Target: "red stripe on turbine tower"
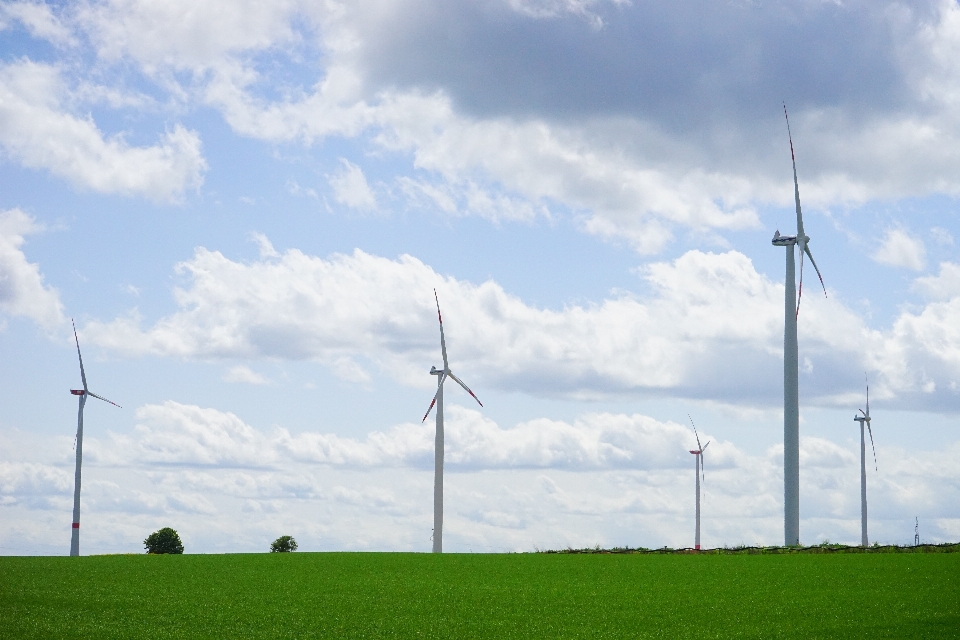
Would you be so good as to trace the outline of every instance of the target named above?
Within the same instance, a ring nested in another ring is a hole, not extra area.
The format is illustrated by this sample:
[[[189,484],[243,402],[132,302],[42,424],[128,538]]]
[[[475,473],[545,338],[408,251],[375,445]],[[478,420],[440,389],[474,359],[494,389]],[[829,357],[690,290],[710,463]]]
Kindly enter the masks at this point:
[[[78,529],[80,527],[80,523],[78,522],[73,522],[72,524],[72,528]]]

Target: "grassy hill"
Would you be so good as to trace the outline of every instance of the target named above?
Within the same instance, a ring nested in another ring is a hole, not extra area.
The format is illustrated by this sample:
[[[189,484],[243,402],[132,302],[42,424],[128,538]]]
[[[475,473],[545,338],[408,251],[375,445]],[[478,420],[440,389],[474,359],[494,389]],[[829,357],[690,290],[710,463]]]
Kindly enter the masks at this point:
[[[0,638],[23,638],[711,638],[933,638],[960,637],[960,553],[862,554],[490,554],[297,553],[170,556],[0,557]]]

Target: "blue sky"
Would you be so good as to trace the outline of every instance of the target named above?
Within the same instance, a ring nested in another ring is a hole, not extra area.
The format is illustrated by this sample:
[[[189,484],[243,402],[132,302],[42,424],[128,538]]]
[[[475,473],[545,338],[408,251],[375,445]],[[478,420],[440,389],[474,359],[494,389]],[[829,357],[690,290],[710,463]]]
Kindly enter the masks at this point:
[[[911,542],[915,516],[926,540],[956,540],[960,534],[960,475],[948,465],[957,450],[960,370],[959,153],[960,9],[955,2],[654,3],[594,0],[497,0],[449,5],[428,0],[340,3],[110,0],[78,3],[0,3],[0,504],[0,553],[65,553],[69,534],[77,371],[69,318],[77,322],[91,389],[123,405],[87,404],[81,552],[137,551],[146,535],[164,525],[179,529],[189,551],[263,551],[278,534],[295,535],[303,549],[427,550],[431,524],[430,422],[420,425],[440,358],[432,293],[438,289],[453,366],[484,402],[483,410],[453,390],[448,396],[447,550],[479,551],[603,545],[692,545],[693,491],[688,413],[711,440],[704,499],[704,544],[776,543],[781,538],[783,250],[769,244],[774,231],[794,232],[790,158],[781,103],[790,109],[807,232],[830,297],[807,270],[801,314],[801,541],[859,541],[859,461],[853,412],[864,403],[864,373],[870,379],[878,464],[869,474],[872,539]]]

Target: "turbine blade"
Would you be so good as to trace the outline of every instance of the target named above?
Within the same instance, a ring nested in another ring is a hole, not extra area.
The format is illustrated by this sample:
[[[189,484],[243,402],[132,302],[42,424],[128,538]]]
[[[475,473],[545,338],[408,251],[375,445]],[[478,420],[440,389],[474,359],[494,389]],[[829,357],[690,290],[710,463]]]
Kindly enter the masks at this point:
[[[816,264],[811,252],[809,248],[809,243],[805,243],[804,247],[804,251],[809,258],[817,274],[824,292],[826,298],[828,297],[822,277]]]
[[[796,317],[798,318],[799,314],[800,304],[802,297],[803,269],[804,261],[804,252],[801,248],[800,255],[800,275],[796,311]]]
[[[696,428],[691,416],[688,413],[688,418],[690,421],[694,431],[697,442],[698,451],[702,451],[702,447],[701,446]]]
[[[784,109],[785,117],[788,129],[788,136],[790,144],[793,173],[795,185],[795,200],[797,220],[797,237],[801,238],[805,236],[803,225],[799,191],[797,174],[794,150],[792,142],[792,134],[790,129],[789,120],[786,107],[784,102]]]
[[[872,435],[872,431],[869,420],[867,423],[867,427],[871,442],[871,446],[872,448],[875,461],[875,471],[878,472],[878,468],[875,449],[874,442]]]
[[[86,392],[87,389],[87,382],[85,377],[85,373],[82,360],[82,356],[80,352],[79,344],[76,330],[74,321],[71,319],[75,336],[75,340],[77,348],[80,367],[81,371],[81,375],[83,387]]]
[[[859,409],[860,413],[864,415],[865,418],[867,415],[864,411],[863,409]]]
[[[474,398],[482,408],[482,404],[472,390],[466,385],[458,378],[451,372],[449,376],[456,382]]]
[[[444,365],[444,370],[449,369],[446,348],[445,343],[445,339],[442,322],[442,317],[440,312],[439,303],[437,295],[436,289],[434,289],[438,313],[438,318],[440,327],[441,339],[442,356]]]
[[[429,406],[427,411],[422,420],[422,424],[426,420],[430,413],[433,409],[436,403],[437,397],[438,397],[446,377],[445,373],[441,375],[439,384],[438,385],[438,389]]]
[[[866,389],[866,411],[865,416],[869,418],[869,385],[867,380]],[[866,379],[866,374],[865,377]]]
[[[87,395],[88,395],[106,402],[115,406],[119,408],[123,408],[121,406],[92,392],[87,391]]]
[[[711,441],[708,441],[707,444],[702,447],[701,452],[702,453],[709,445]]]

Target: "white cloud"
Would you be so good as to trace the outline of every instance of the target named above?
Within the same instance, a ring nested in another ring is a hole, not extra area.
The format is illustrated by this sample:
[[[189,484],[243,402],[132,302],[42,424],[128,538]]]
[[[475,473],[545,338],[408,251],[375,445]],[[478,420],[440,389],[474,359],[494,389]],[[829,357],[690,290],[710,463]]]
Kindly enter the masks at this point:
[[[402,191],[428,197],[440,211],[508,220],[573,212],[586,232],[625,241],[642,253],[657,253],[679,229],[710,232],[759,226],[756,208],[761,203],[787,204],[792,194],[782,121],[778,109],[757,110],[758,96],[768,96],[785,38],[819,40],[839,28],[859,37],[830,39],[833,54],[797,61],[799,76],[823,78],[793,115],[805,203],[814,206],[929,193],[958,193],[953,177],[960,168],[960,126],[953,109],[960,85],[960,8],[945,0],[908,7],[895,3],[805,6],[795,13],[762,3],[695,7],[702,19],[691,26],[685,15],[695,9],[683,1],[665,12],[637,3],[566,0],[515,0],[439,10],[431,0],[329,3],[181,0],[160,4],[139,0],[110,0],[54,12],[40,4],[12,4],[33,22],[86,33],[103,65],[136,65],[180,106],[213,105],[238,134],[268,141],[315,144],[330,136],[359,137],[375,146],[378,155],[394,153],[412,164],[395,179]],[[56,112],[62,123],[9,147],[29,166],[50,166],[56,153],[33,150],[39,141],[63,149],[83,147],[110,170],[82,171],[78,162],[56,157],[57,172],[94,189],[173,197],[199,182],[204,167],[196,135],[176,127],[157,148],[130,149],[119,138],[106,141],[90,120]],[[350,207],[373,208],[376,201],[359,165],[346,165],[331,178],[338,200]],[[160,152],[167,164],[165,187],[150,182],[149,172],[120,172],[110,155]],[[549,74],[529,48],[503,47],[504,35],[537,29],[546,55],[561,60]],[[272,74],[278,63],[300,72],[306,60],[322,59],[322,69],[311,77]],[[634,28],[662,30],[665,39],[635,37]],[[653,53],[670,59],[664,66],[644,63]],[[693,30],[673,39],[678,23]],[[454,31],[466,39],[432,37]],[[829,87],[848,86],[841,99]],[[595,45],[601,24],[605,47]],[[151,184],[130,184],[135,174]]]
[[[341,168],[327,179],[334,193],[334,199],[338,202],[354,209],[369,210],[377,209],[377,200],[364,175],[363,171],[356,165],[341,157]]]
[[[939,275],[919,277],[915,281],[915,288],[920,291],[929,299],[942,301],[960,297],[960,264],[948,262],[941,262]]]
[[[925,267],[926,251],[923,242],[919,239],[911,236],[901,229],[889,229],[882,243],[872,257],[878,263],[919,271]]]
[[[240,263],[203,248],[176,269],[189,278],[187,287],[174,290],[179,310],[143,330],[136,315],[106,323],[92,322],[84,328],[85,338],[117,352],[192,358],[256,358],[315,359],[335,367],[359,355],[408,384],[428,385],[421,373],[435,356],[437,338],[431,290],[437,287],[446,319],[448,345],[458,367],[481,388],[486,385],[534,394],[584,398],[651,391],[718,401],[765,405],[777,396],[782,346],[782,287],[756,272],[749,259],[736,251],[716,254],[691,251],[672,262],[651,263],[640,271],[653,293],[643,298],[622,292],[599,303],[553,310],[531,307],[492,281],[477,285],[443,276],[410,255],[394,261],[357,251],[324,259],[291,250],[258,262]],[[939,388],[940,407],[954,406],[960,374],[959,295],[929,304],[918,313],[903,311],[888,332],[872,330],[835,296],[805,303],[799,330],[806,367],[803,383],[812,402],[832,404],[849,402],[848,391],[837,387],[837,378],[814,375],[819,370],[843,371],[852,383],[864,369],[878,372],[876,399],[912,402]],[[952,290],[951,286],[921,280],[917,287]],[[364,379],[352,366],[339,369],[349,379]]]
[[[402,423],[386,431],[372,431],[363,440],[319,432],[293,433],[276,426],[269,433],[257,430],[232,413],[169,401],[161,405],[146,405],[136,410],[137,424],[131,435],[112,435],[107,439],[85,439],[85,451],[95,463],[119,465],[188,465],[198,467],[281,468],[290,461],[360,467],[433,466],[434,427],[432,423]],[[505,430],[476,410],[449,403],[445,415],[446,466],[455,471],[520,468],[547,468],[583,471],[606,469],[666,469],[686,467],[686,451],[696,444],[691,430],[681,424],[661,422],[643,415],[588,414],[571,423],[538,418]],[[738,463],[742,456],[730,443],[714,442],[711,448],[711,466],[723,469]],[[814,460],[808,464],[823,466]]]
[[[806,6],[794,13],[761,3],[695,8],[702,19],[691,26],[684,16],[694,8],[683,1],[665,12],[634,3],[581,0],[514,0],[438,10],[431,0],[332,3],[181,0],[160,4],[139,0],[106,0],[69,10],[22,2],[4,5],[40,37],[65,39],[73,29],[86,34],[102,65],[137,65],[178,106],[206,104],[218,109],[236,133],[268,141],[316,143],[329,136],[360,137],[413,162],[409,175],[396,176],[401,187],[419,184],[440,210],[504,220],[573,212],[586,232],[625,241],[642,253],[658,252],[679,228],[703,231],[757,227],[756,205],[790,201],[789,168],[778,109],[757,112],[757,95],[768,95],[784,38],[819,40],[836,29],[883,36],[831,39],[832,55],[798,60],[800,76],[823,78],[793,115],[805,202],[811,206],[931,193],[958,193],[953,177],[960,168],[960,123],[952,109],[960,92],[960,7],[941,0],[906,6],[896,3]],[[170,198],[199,183],[204,167],[196,135],[176,126],[155,148],[129,148],[118,137],[106,141],[93,122],[50,107],[50,87],[41,98],[9,102],[34,111],[33,127],[10,127],[5,145],[28,166],[44,166],[90,188]],[[360,179],[364,166],[346,165],[333,179],[338,196],[347,206],[374,207],[373,195]],[[504,34],[536,28],[547,53],[562,61],[548,74],[528,48],[503,47]],[[273,79],[277,61],[298,70],[306,58],[323,60],[319,74],[306,80]],[[682,38],[637,38],[632,27],[675,33],[677,24],[689,25]],[[149,171],[122,171],[116,155],[151,166]],[[670,64],[646,65],[652,48]],[[433,35],[460,32],[470,45]],[[823,87],[847,86],[843,99]],[[87,163],[68,157],[78,147]],[[18,86],[11,96],[36,94]],[[601,24],[605,47],[595,45]]]
[[[265,550],[270,540],[284,532],[294,534],[304,549],[423,550],[429,548],[432,495],[432,425],[403,424],[353,439],[318,430],[292,434],[281,428],[259,431],[231,413],[171,402],[137,409],[137,426],[130,432],[89,439],[84,488],[85,551],[142,550],[140,540],[174,516],[189,552]],[[694,480],[690,454],[695,438],[688,427],[643,416],[602,413],[584,415],[571,422],[540,418],[501,428],[477,411],[453,404],[448,407],[445,491],[445,548],[458,551],[501,551],[605,545],[684,546],[691,545]],[[714,443],[709,447],[703,491],[704,541],[708,546],[777,543],[782,536],[782,447],[773,447],[763,455],[747,455],[714,434],[704,433]],[[907,452],[879,446],[881,474],[869,472],[872,540],[905,543],[916,514],[924,524],[924,540],[945,540],[955,531],[949,507],[959,499],[960,477],[954,464],[960,442],[929,452]],[[824,539],[854,543],[859,540],[859,463],[857,446],[804,437],[801,441],[802,541],[813,544]],[[0,462],[0,495],[6,515],[0,523],[0,547],[6,548],[18,530],[54,515],[68,523],[72,479],[67,459],[61,465],[28,461]],[[53,521],[30,540],[30,545],[64,546]],[[32,440],[21,450],[34,453],[43,450]],[[251,523],[250,512],[271,514]]]
[[[279,254],[270,241],[264,234],[257,232],[253,232],[249,234],[250,239],[255,242],[258,246],[260,258],[263,259],[276,258]]]
[[[0,143],[8,155],[30,168],[45,169],[78,185],[98,192],[145,195],[156,200],[177,200],[186,189],[199,187],[206,164],[201,154],[199,136],[178,124],[164,134],[159,145],[148,147],[129,146],[120,135],[107,139],[90,117],[79,117],[67,111],[64,104],[69,101],[68,91],[58,69],[51,65],[23,60],[0,66]]]
[[[233,414],[169,401],[162,405],[145,405],[136,410],[137,423],[132,435],[117,436],[110,445],[102,445],[92,438],[84,440],[84,454],[93,460],[128,465],[138,462],[147,464],[209,466],[257,467],[270,463],[274,459],[269,449],[263,449],[265,437]]]
[[[916,279],[916,288],[927,295],[931,301],[918,311],[904,311],[896,320],[882,347],[881,358],[886,361],[886,372],[895,387],[928,397],[928,408],[934,407],[955,411],[960,390],[960,266],[947,262],[940,264],[940,274]],[[940,392],[940,397],[934,397],[934,392]]]
[[[360,354],[399,376],[414,380],[436,350],[437,331],[431,291],[437,286],[448,323],[448,343],[462,369],[480,371],[489,384],[548,393],[658,389],[707,383],[715,370],[730,359],[775,368],[781,327],[778,286],[759,276],[745,257],[735,252],[718,255],[691,252],[672,264],[652,264],[645,274],[658,293],[648,302],[626,296],[585,307],[571,307],[556,311],[531,308],[492,281],[477,285],[442,276],[410,255],[393,261],[358,251],[324,260],[290,249],[278,258],[247,264],[236,263],[215,252],[199,249],[193,259],[177,267],[192,280],[189,287],[174,292],[181,309],[143,333],[135,317],[86,325],[85,338],[103,346],[128,353],[149,353],[187,357],[277,357],[335,362],[338,358]]]
[[[15,20],[21,22],[34,37],[44,39],[58,45],[76,45],[76,40],[71,31],[59,18],[55,16],[48,5],[43,2],[7,2],[0,5],[0,19]],[[0,21],[0,30],[5,26]]]
[[[10,316],[26,316],[50,330],[64,322],[63,309],[57,290],[44,284],[44,279],[37,264],[29,262],[21,249],[27,235],[38,232],[41,228],[31,217],[17,209],[0,212],[0,313]]]
[[[83,5],[78,12],[78,21],[94,41],[99,56],[112,61],[131,57],[151,72],[166,66],[179,70],[197,70],[213,66],[232,54],[267,49],[299,39],[290,22],[299,3],[284,0],[269,3],[247,0],[232,2],[175,0],[159,3],[143,0],[108,0]]]
[[[229,369],[223,376],[224,381],[232,383],[241,383],[257,385],[261,385],[268,384],[270,381],[262,375],[255,372],[247,366],[243,365],[237,365]]]

